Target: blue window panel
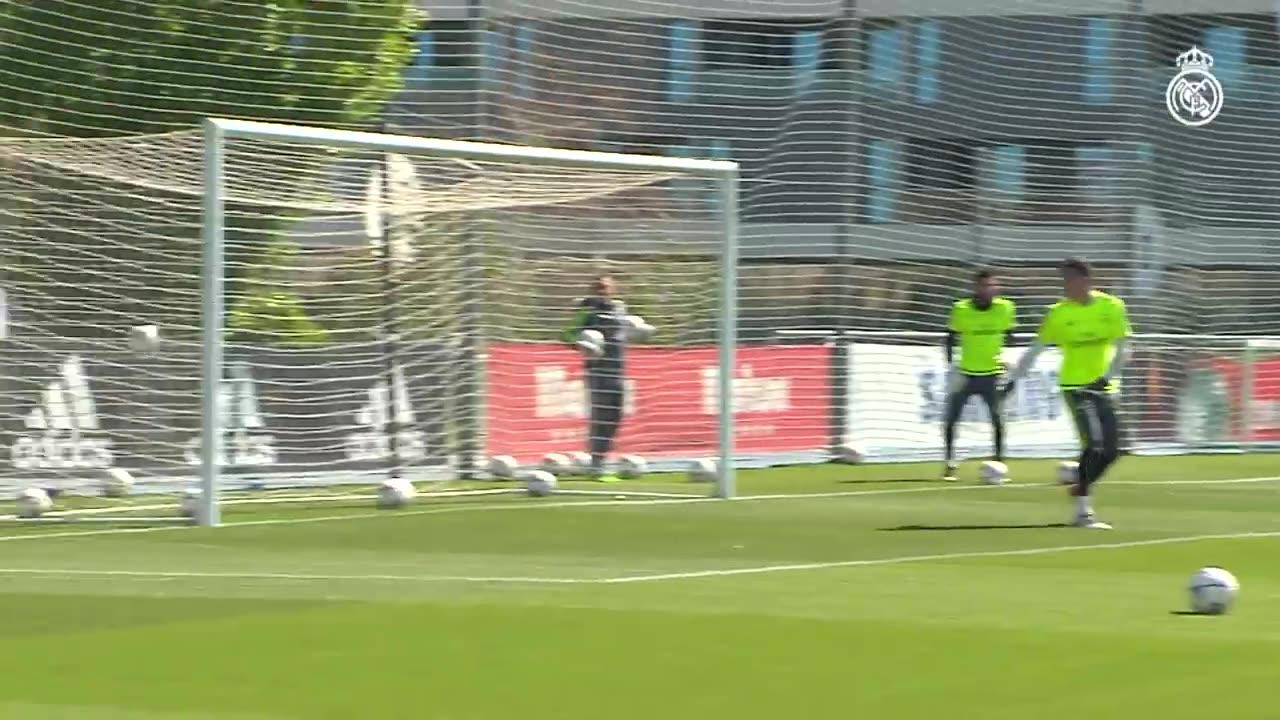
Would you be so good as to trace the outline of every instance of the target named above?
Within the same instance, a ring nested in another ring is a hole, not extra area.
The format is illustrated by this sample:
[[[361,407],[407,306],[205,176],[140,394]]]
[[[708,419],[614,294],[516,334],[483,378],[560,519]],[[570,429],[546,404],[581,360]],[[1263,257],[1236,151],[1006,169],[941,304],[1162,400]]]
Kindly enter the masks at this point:
[[[729,141],[721,139],[711,140],[708,146],[709,156],[714,159],[729,159],[731,156],[731,146]]]
[[[502,33],[494,30],[487,30],[483,35],[481,53],[482,69],[482,76],[488,81],[493,80],[505,61],[506,39]]]
[[[1086,65],[1082,93],[1083,99],[1090,104],[1103,104],[1111,102],[1113,97],[1113,67],[1111,61],[1117,24],[1113,18],[1088,18],[1085,40],[1084,57],[1089,61]]]
[[[1145,165],[1149,165],[1154,162],[1155,156],[1153,143],[1137,143],[1136,152],[1137,158],[1139,162]]]
[[[1084,180],[1084,190],[1086,194],[1095,196],[1108,197],[1112,196],[1118,187],[1117,166],[1114,161],[1114,154],[1112,148],[1099,146],[1084,146],[1076,149],[1077,162]]]
[[[673,23],[671,27],[669,53],[669,65],[667,89],[668,100],[679,103],[689,102],[694,98],[695,83],[699,50],[700,29],[698,21],[681,20]]]
[[[533,52],[534,28],[531,23],[520,26],[516,31],[515,40],[517,63],[513,69],[516,79],[516,92],[521,97],[528,97],[530,90],[530,77],[533,71]]]
[[[793,39],[791,60],[797,91],[803,92],[810,88],[816,79],[821,57],[823,38],[821,30],[799,32]]]
[[[883,93],[896,93],[901,90],[902,70],[904,64],[902,34],[898,28],[874,30],[871,34],[869,48],[870,82],[877,86],[877,90]]]
[[[435,34],[430,31],[418,32],[415,38],[415,54],[412,66],[408,69],[408,75],[419,80],[429,79],[435,60]]]
[[[942,63],[942,29],[940,23],[934,20],[927,20],[920,23],[917,30],[917,75],[915,89],[915,102],[921,104],[932,104],[938,100],[940,93],[939,71]]]
[[[1214,57],[1213,72],[1220,82],[1228,84],[1240,78],[1245,68],[1247,48],[1247,32],[1245,28],[1229,26],[1211,28],[1206,31],[1202,49]]]
[[[867,217],[871,223],[885,223],[893,221],[898,192],[899,158],[899,142],[884,140],[878,140],[871,143],[868,155],[868,164],[870,187],[867,199]]]
[[[1026,150],[1024,146],[1010,145],[1005,145],[994,148],[991,182],[994,190],[1010,196],[1020,196],[1024,193],[1026,172]]]

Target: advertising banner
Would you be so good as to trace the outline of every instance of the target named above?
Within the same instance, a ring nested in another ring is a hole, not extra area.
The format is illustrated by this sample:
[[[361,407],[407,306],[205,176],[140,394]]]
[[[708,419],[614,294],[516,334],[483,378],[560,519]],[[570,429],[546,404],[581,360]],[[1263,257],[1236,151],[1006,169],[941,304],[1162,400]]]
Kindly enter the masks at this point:
[[[528,462],[546,453],[586,449],[588,412],[582,357],[572,349],[556,345],[510,344],[490,346],[487,362],[487,431],[489,455],[506,454]],[[716,348],[636,348],[627,351],[625,416],[614,451],[660,457],[713,454],[717,448],[718,360]],[[736,453],[761,454],[820,449],[829,445],[831,348],[822,346],[759,346],[738,348],[735,372]]]
[[[851,345],[849,356],[849,397],[846,441],[862,445],[875,460],[924,459],[941,455],[946,391],[946,364],[942,347],[858,342]],[[1011,454],[1045,455],[1075,452],[1078,445],[1075,431],[1057,390],[1058,353],[1051,349],[1042,354],[1026,377],[1019,382],[1005,407],[1006,441]],[[959,454],[989,455],[992,447],[991,430],[986,407],[978,397],[971,398],[965,409],[955,442]],[[1003,356],[1008,367],[1015,366],[1025,349],[1007,348]]]
[[[398,456],[406,467],[442,464],[445,456],[444,410],[453,350],[440,345],[407,344],[390,383],[382,357],[371,348],[280,349],[228,347],[225,377],[217,397],[224,434],[222,464],[227,475],[296,475],[351,472],[387,466],[390,455],[392,420],[398,427]],[[83,479],[111,466],[125,467],[144,481],[150,476],[193,477],[200,458],[200,361],[195,346],[151,356],[90,342],[62,341],[0,348],[0,476],[42,479]]]

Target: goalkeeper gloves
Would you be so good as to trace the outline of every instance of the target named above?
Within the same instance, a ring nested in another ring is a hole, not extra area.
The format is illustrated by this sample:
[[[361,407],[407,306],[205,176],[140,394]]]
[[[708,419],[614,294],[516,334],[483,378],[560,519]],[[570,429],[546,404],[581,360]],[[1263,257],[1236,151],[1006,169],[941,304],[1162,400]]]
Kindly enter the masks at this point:
[[[1108,391],[1111,381],[1106,375],[1079,389],[1082,391],[1093,393],[1104,393]]]

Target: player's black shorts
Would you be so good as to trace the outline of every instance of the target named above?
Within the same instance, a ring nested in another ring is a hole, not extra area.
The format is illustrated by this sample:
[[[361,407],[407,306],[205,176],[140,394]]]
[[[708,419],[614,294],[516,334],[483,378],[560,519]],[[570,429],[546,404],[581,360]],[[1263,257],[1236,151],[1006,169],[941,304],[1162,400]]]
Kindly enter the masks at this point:
[[[1101,392],[1071,389],[1064,389],[1063,396],[1075,423],[1082,447],[1108,454],[1117,454],[1121,444],[1121,424],[1114,394]]]
[[[999,375],[970,375],[962,373],[964,383],[958,391],[952,394],[962,403],[970,397],[975,395],[985,400],[993,400],[998,399]]]

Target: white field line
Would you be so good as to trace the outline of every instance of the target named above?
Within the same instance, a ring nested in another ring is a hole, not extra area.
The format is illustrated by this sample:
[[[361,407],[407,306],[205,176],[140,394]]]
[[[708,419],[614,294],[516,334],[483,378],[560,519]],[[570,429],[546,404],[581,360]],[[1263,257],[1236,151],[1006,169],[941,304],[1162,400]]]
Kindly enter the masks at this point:
[[[669,573],[590,578],[495,576],[267,573],[84,569],[0,568],[0,575],[54,577],[118,577],[148,579],[204,579],[339,582],[471,583],[541,585],[612,585],[729,577],[787,572],[810,571],[982,558],[1043,555],[1096,550],[1111,550],[1216,540],[1254,539],[1280,537],[1280,531],[1268,531],[1178,536],[1121,542],[1047,546],[1007,550],[976,551],[823,562],[783,564]]]
[[[413,517],[442,514],[586,508],[610,506],[655,506],[724,502],[713,497],[674,497],[669,498],[615,499],[604,500],[483,504],[428,508],[413,510],[363,512],[301,518],[279,518],[226,522],[220,528],[262,526],[281,526],[343,521]],[[973,491],[996,491],[1014,489],[1041,489],[1059,487],[1058,483],[1022,483],[997,487],[982,485],[934,485],[923,487],[841,491],[822,493],[789,493],[740,496],[728,502],[872,497],[889,495]],[[151,533],[195,529],[189,525],[167,525],[152,527],[113,528],[33,533],[24,535],[0,535],[0,543],[65,538]],[[1254,484],[1280,481],[1280,475],[1225,479],[1141,481],[1116,481],[1105,484],[1119,486],[1216,485]],[[0,520],[12,520],[14,516],[0,516]],[[122,522],[128,521],[128,516],[122,516]]]

